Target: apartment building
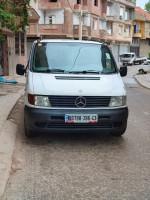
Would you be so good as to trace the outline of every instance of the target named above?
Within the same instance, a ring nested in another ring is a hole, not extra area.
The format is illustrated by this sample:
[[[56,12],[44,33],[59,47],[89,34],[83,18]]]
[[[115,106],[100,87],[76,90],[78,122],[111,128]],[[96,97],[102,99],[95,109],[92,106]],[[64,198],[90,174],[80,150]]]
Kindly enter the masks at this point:
[[[136,7],[136,10],[133,22],[133,36],[132,43],[130,47],[130,51],[135,52],[137,56],[144,56],[148,57],[148,53],[150,52],[150,14],[146,12],[146,11],[139,7]]]
[[[111,48],[116,61],[117,63],[119,60],[119,55],[126,52],[129,52],[130,48],[130,44],[132,43],[132,23],[133,21],[135,8],[136,4],[136,0],[108,0],[107,5],[107,37],[106,35],[107,42],[110,46],[110,48]]]
[[[32,23],[30,20],[30,25],[27,29],[28,46],[28,50],[33,39],[40,37],[44,39],[51,38],[51,39],[55,38],[66,39],[77,39],[81,38],[85,40],[96,40],[106,41],[106,20],[107,0],[31,0],[31,4],[32,10],[29,14],[33,16]]]

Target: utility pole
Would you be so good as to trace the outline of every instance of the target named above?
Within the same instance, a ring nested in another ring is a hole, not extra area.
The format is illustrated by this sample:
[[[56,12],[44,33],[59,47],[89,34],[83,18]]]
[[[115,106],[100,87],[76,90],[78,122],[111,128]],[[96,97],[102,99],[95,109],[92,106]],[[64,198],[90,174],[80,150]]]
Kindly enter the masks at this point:
[[[79,19],[79,40],[82,40],[82,28],[83,20],[82,22],[83,11],[81,9]]]

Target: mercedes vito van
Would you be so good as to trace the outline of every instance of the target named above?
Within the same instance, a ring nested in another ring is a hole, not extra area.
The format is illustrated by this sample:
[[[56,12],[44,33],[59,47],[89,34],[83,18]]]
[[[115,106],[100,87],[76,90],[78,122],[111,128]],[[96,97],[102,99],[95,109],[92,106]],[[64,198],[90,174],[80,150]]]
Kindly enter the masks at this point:
[[[25,103],[24,116],[25,132],[27,137],[31,137],[35,135],[39,132],[62,131],[96,131],[109,133],[115,136],[121,136],[125,131],[127,126],[128,110],[126,103],[126,91],[121,76],[126,76],[127,72],[127,66],[122,66],[119,70],[112,54],[107,45],[103,43],[88,41],[66,40],[37,40],[33,44],[27,67],[25,68],[20,63],[16,67],[16,71],[18,75],[22,75],[26,74]]]

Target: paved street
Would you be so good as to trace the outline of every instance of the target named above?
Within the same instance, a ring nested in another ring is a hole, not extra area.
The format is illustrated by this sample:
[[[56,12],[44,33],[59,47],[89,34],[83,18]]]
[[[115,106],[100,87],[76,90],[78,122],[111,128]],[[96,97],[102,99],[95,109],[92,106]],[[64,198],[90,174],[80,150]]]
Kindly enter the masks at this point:
[[[105,134],[91,133],[77,133],[61,134],[63,133],[41,135],[33,139],[26,139],[24,135],[23,122],[23,104],[17,104],[8,119],[13,119],[18,126],[18,130],[16,142],[16,146],[13,157],[11,175],[6,187],[5,192],[1,200],[87,200],[150,200],[150,136],[150,91],[138,85],[132,77],[132,65],[129,68],[129,76],[123,79],[127,87],[129,114],[128,127],[124,136],[120,138],[111,137]]]

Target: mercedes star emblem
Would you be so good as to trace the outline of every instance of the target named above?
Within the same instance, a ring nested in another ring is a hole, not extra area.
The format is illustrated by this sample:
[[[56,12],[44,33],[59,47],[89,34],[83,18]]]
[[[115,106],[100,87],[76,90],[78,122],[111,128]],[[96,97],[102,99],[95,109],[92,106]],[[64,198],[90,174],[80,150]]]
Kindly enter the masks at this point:
[[[83,97],[78,97],[75,102],[75,105],[79,108],[84,108],[86,105],[86,99]]]

